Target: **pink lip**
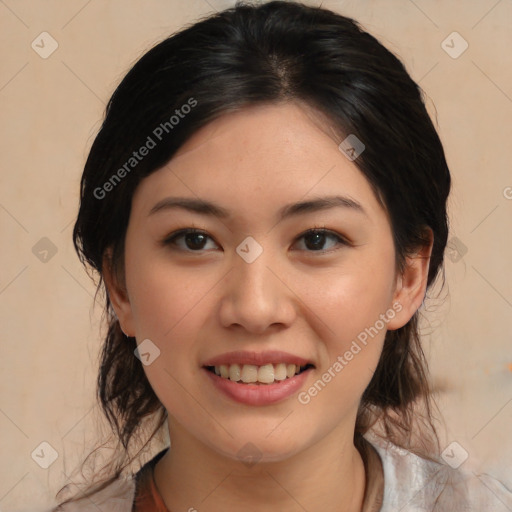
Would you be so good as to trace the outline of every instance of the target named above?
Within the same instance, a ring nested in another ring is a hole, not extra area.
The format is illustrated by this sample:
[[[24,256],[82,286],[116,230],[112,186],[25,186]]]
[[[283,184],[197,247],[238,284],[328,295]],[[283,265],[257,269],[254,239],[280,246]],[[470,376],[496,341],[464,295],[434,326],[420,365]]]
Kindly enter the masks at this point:
[[[289,397],[299,390],[303,385],[309,374],[312,369],[308,369],[293,377],[271,384],[247,384],[233,381],[223,378],[208,370],[204,367],[203,370],[212,381],[213,385],[227,396],[237,402],[255,406],[272,404],[283,400]]]
[[[283,351],[268,351],[257,353],[258,352],[240,351],[232,351],[234,352],[225,353],[207,360],[201,366],[215,366],[235,364],[243,365],[246,364],[261,366],[268,364],[277,364],[282,363],[291,364],[295,364],[299,366],[304,366],[312,363],[306,359]]]

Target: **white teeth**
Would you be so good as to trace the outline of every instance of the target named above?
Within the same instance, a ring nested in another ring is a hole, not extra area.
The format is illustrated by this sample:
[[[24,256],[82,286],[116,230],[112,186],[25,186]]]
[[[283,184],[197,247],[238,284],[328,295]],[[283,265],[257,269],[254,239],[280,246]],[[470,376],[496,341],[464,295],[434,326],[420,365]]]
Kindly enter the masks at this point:
[[[220,367],[215,367],[215,369],[219,368],[220,370],[220,376],[227,379],[229,376],[229,367],[226,365],[220,365]]]
[[[215,366],[214,369],[215,374],[223,378],[236,382],[241,381],[245,383],[255,383],[270,384],[276,381],[282,381],[288,378],[291,378],[300,372],[301,367],[299,365],[282,363],[276,364],[268,364],[260,366],[254,365],[242,365],[236,364]]]
[[[243,365],[241,375],[241,380],[245,383],[253,383],[258,381],[258,367],[254,365]]]
[[[297,366],[293,364],[288,364],[287,367],[287,377],[290,378],[294,376],[296,372]]]
[[[280,363],[274,366],[274,379],[279,381],[283,380],[287,378],[287,373],[286,364],[284,363]]]
[[[271,363],[266,365],[262,366],[258,369],[258,381],[264,383],[270,383],[274,382],[274,367]]]
[[[241,370],[240,366],[237,364],[231,364],[229,368],[229,379],[233,381],[238,381],[240,380]]]

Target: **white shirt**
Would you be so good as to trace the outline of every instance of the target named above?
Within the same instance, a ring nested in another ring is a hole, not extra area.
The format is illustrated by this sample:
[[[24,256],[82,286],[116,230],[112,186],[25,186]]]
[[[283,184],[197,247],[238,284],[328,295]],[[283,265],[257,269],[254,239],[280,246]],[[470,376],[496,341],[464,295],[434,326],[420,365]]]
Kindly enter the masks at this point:
[[[365,437],[379,453],[383,465],[384,479],[384,491],[383,504],[380,512],[512,512],[512,491],[496,479],[487,474],[477,475],[472,470],[461,465],[457,470],[448,465],[426,460],[393,444],[380,442],[373,437]]]
[[[381,459],[383,469],[384,483],[383,502],[379,512],[512,512],[512,491],[490,475],[476,475],[472,470],[464,469],[464,464],[456,470],[446,464],[442,464],[424,459],[410,452],[370,435],[365,435],[365,439],[375,448]],[[134,475],[118,479],[118,480],[92,498],[93,502],[86,500],[82,504],[74,503],[63,506],[61,512],[98,512],[98,507],[105,512],[131,512],[135,491],[135,482]],[[47,509],[43,512],[54,512]]]

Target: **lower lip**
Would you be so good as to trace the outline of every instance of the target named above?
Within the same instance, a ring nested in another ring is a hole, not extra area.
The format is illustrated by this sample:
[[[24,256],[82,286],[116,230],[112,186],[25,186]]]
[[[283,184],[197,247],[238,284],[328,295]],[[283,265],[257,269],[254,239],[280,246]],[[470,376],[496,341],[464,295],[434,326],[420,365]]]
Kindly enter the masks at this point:
[[[235,401],[241,403],[249,405],[266,405],[275,403],[283,400],[289,397],[298,391],[304,384],[312,368],[306,370],[290,378],[270,384],[248,384],[232,381],[229,379],[223,378],[208,370],[203,368],[213,383],[216,388]]]

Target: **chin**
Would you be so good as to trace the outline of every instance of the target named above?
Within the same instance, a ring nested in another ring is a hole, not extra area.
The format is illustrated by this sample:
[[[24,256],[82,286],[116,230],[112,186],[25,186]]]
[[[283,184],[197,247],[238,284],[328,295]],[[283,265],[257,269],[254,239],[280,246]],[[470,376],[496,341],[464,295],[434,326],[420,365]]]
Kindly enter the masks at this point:
[[[270,437],[266,438],[260,434],[256,434],[252,436],[246,432],[243,438],[229,439],[228,443],[216,443],[212,447],[218,454],[231,460],[241,462],[248,467],[252,467],[256,464],[282,462],[292,457],[306,447],[303,444],[305,439],[301,439],[301,444],[299,445],[284,434],[280,436],[274,434]]]

